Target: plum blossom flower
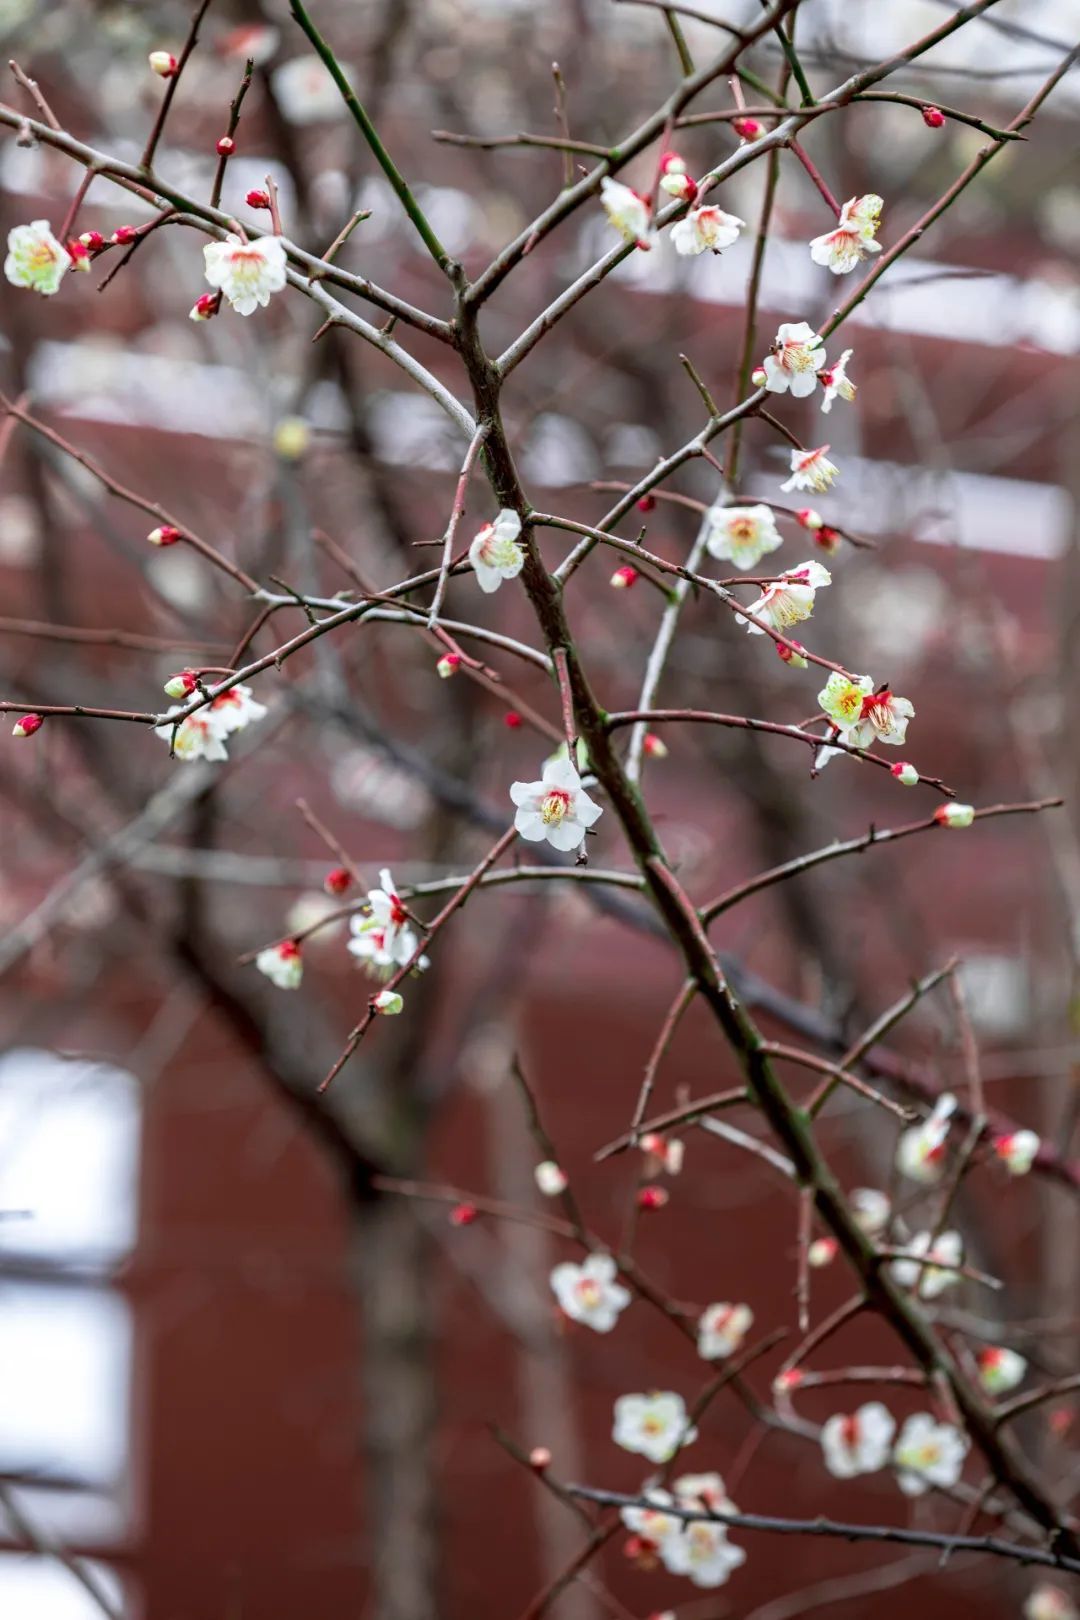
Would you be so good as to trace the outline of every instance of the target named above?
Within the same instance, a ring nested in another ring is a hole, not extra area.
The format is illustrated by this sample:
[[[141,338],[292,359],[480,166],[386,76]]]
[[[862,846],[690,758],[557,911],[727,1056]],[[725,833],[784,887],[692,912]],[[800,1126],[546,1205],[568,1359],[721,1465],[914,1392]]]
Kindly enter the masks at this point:
[[[979,1382],[984,1390],[993,1395],[1007,1393],[1018,1386],[1026,1375],[1027,1363],[1025,1358],[1007,1347],[987,1346],[978,1352],[976,1358]]]
[[[723,1479],[717,1471],[708,1473],[682,1475],[673,1481],[672,1488],[677,1503],[684,1508],[704,1507],[711,1512],[732,1512],[737,1511],[727,1495]]]
[[[835,1414],[826,1421],[820,1434],[825,1464],[830,1473],[839,1478],[848,1478],[877,1471],[888,1464],[891,1444],[896,1430],[895,1420],[881,1402],[868,1402],[851,1414]]]
[[[763,504],[748,506],[724,506],[717,503],[708,512],[710,529],[706,544],[709,554],[720,560],[729,560],[738,568],[745,570],[754,567],[764,555],[780,547],[782,540],[771,509]]]
[[[651,247],[651,207],[648,200],[629,187],[609,177],[605,177],[601,184],[601,202],[610,223],[628,241],[644,251]]]
[[[856,385],[849,380],[846,368],[853,351],[849,349],[842,352],[840,359],[831,366],[821,372],[819,378],[823,388],[822,412],[828,414],[831,410],[834,400],[838,398],[848,404],[854,400],[857,390]]]
[[[953,1114],[957,1105],[955,1096],[945,1092],[936,1101],[932,1112],[927,1119],[902,1133],[897,1146],[896,1164],[901,1173],[918,1182],[929,1185],[940,1180],[945,1167],[945,1148]]]
[[[48,221],[42,219],[12,228],[8,235],[4,273],[7,280],[15,286],[27,288],[46,296],[56,294],[65,273],[72,266],[72,256],[53,234]]]
[[[840,275],[850,272],[868,255],[879,253],[882,247],[875,239],[884,202],[874,193],[848,200],[843,206],[836,228],[810,242],[810,252],[813,262],[826,267],[835,274]]]
[[[682,1448],[697,1438],[697,1429],[689,1426],[686,1407],[682,1396],[672,1392],[654,1392],[647,1394],[627,1394],[615,1400],[612,1438],[616,1444],[628,1451],[643,1455],[655,1463],[666,1463]]]
[[[273,92],[285,118],[298,127],[340,118],[346,112],[345,104],[334,81],[319,58],[306,54],[287,60],[274,69],[271,78]]]
[[[900,1258],[893,1261],[890,1269],[895,1280],[904,1287],[918,1284],[918,1295],[924,1299],[934,1299],[959,1280],[959,1274],[954,1268],[962,1262],[963,1244],[960,1234],[955,1231],[944,1231],[932,1242],[932,1234],[926,1230],[917,1234],[906,1247],[905,1253],[916,1258],[910,1259]],[[918,1264],[916,1260],[932,1260],[934,1264]]]
[[[663,1510],[675,1503],[671,1492],[659,1489],[650,1489],[642,1493],[650,1506],[626,1506],[620,1509],[620,1518],[625,1527],[648,1544],[650,1549],[659,1549],[667,1537],[681,1529],[682,1521]]]
[[[293,940],[285,940],[259,951],[255,959],[255,967],[282,990],[292,990],[299,987],[303,976],[303,962],[300,948]]]
[[[509,795],[516,806],[515,828],[526,841],[539,842],[545,839],[557,849],[567,851],[575,849],[584,842],[586,832],[602,814],[602,808],[586,794],[577,770],[567,758],[556,757],[545,762],[541,781],[512,783]]]
[[[419,943],[416,932],[410,925],[408,913],[397,892],[390,869],[382,869],[380,873],[380,887],[368,891],[366,912],[352,917],[350,925],[353,936],[347,948],[364,963],[375,976],[386,976],[396,967],[404,967],[416,953]]]
[[[478,584],[483,592],[489,595],[498,589],[504,579],[512,579],[520,573],[524,563],[524,553],[518,541],[522,526],[519,514],[510,508],[501,509],[494,521],[484,526],[476,535],[469,548],[469,559],[473,566]]]
[[[267,708],[253,698],[250,688],[244,685],[236,685],[214,696],[209,706],[209,713],[220,735],[224,736],[246,728],[249,724],[266,716]]]
[[[685,256],[697,255],[709,249],[716,254],[736,241],[745,222],[714,205],[705,205],[691,210],[684,219],[678,221],[671,228],[670,239],[679,254]]]
[[[762,363],[766,378],[764,386],[771,392],[783,393],[789,390],[795,398],[803,398],[813,393],[818,381],[817,374],[825,364],[826,357],[821,338],[807,322],[781,324],[778,329],[774,348]]]
[[[204,245],[205,278],[212,287],[221,291],[237,314],[248,316],[258,308],[267,306],[272,295],[286,286],[286,257],[281,237],[267,236],[245,243],[236,235],[231,233],[223,240]]]
[[[559,1305],[566,1316],[601,1333],[608,1333],[614,1328],[620,1314],[631,1302],[631,1292],[616,1281],[617,1268],[612,1256],[598,1252],[589,1255],[581,1265],[565,1262],[555,1266],[550,1274],[550,1283]]]
[[[1037,1134],[1029,1130],[1021,1130],[995,1138],[993,1146],[995,1154],[1013,1176],[1028,1174],[1041,1145],[1041,1140]]]
[[[873,691],[873,681],[871,676],[852,677],[835,670],[830,675],[825,686],[818,695],[818,702],[822,710],[847,740],[846,732],[860,720],[865,699]]]
[[[869,1188],[855,1188],[851,1194],[850,1202],[855,1219],[863,1232],[872,1237],[881,1234],[887,1227],[891,1213],[891,1203],[889,1197],[881,1190]]]
[[[1062,1588],[1046,1582],[1040,1582],[1027,1597],[1022,1608],[1023,1620],[1080,1620],[1080,1611],[1066,1592]]]
[[[187,762],[203,759],[213,762],[227,761],[228,755],[222,739],[223,734],[220,724],[206,707],[182,719],[176,728],[167,718],[181,712],[182,705],[173,705],[166,713],[166,722],[154,728],[155,734],[171,746],[172,752],[177,759]]]
[[[781,633],[812,615],[816,590],[831,584],[831,575],[824,566],[813,560],[793,569],[785,570],[775,582],[766,586],[760,598],[745,611],[748,631],[753,634],[763,634],[762,624],[753,622],[760,619]]]
[[[733,1571],[746,1561],[745,1549],[728,1541],[727,1527],[724,1523],[699,1520],[682,1524],[676,1533],[666,1536],[659,1547],[660,1558],[669,1573],[684,1575],[699,1588],[712,1588],[725,1584]]]
[[[740,1348],[754,1320],[753,1310],[745,1303],[733,1304],[724,1302],[708,1305],[698,1322],[698,1353],[705,1360],[726,1359]]]
[[[828,444],[806,451],[791,449],[791,477],[780,486],[784,492],[807,489],[821,494],[829,489],[838,475],[840,469],[827,458]]]
[[[961,1476],[969,1445],[968,1437],[952,1424],[938,1423],[929,1413],[917,1413],[907,1419],[898,1437],[893,1452],[893,1461],[898,1470],[898,1485],[909,1496],[923,1495],[931,1486],[948,1487],[955,1485]]]

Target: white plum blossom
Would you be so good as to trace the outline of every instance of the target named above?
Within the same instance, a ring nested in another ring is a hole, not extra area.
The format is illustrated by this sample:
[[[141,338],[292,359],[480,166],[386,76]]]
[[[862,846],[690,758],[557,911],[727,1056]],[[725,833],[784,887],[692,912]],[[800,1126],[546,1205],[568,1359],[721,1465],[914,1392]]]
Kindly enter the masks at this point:
[[[907,724],[916,712],[909,700],[897,696],[887,689],[874,692],[872,678],[868,676],[852,677],[834,670],[817,698],[822,710],[839,730],[841,741],[851,746],[865,748],[876,742],[896,746],[902,745],[906,739]]]
[[[895,1280],[903,1286],[918,1285],[918,1293],[922,1299],[934,1299],[959,1280],[959,1274],[955,1268],[962,1262],[963,1244],[960,1234],[955,1231],[944,1231],[934,1240],[930,1232],[924,1231],[917,1234],[906,1247],[905,1253],[915,1258],[911,1259],[899,1258],[893,1261],[890,1269]],[[931,1260],[933,1264],[916,1263],[923,1260]]]
[[[746,1551],[728,1541],[727,1526],[721,1522],[697,1521],[682,1524],[678,1531],[665,1537],[659,1548],[661,1560],[670,1573],[684,1575],[699,1588],[712,1588],[725,1584],[733,1570],[745,1563]]]
[[[936,1101],[932,1112],[928,1118],[902,1133],[897,1146],[896,1164],[901,1173],[913,1180],[929,1185],[940,1180],[945,1168],[945,1146],[957,1104],[955,1096],[945,1092]]]
[[[891,1203],[889,1197],[881,1190],[869,1188],[855,1188],[851,1194],[850,1201],[855,1220],[865,1234],[872,1237],[879,1235],[887,1228],[891,1213]]]
[[[515,578],[520,573],[524,563],[524,553],[518,542],[522,526],[519,514],[510,508],[501,510],[494,521],[486,525],[476,534],[469,548],[469,559],[472,564],[481,590],[488,594],[495,592],[504,580]]]
[[[350,926],[353,936],[348,945],[349,951],[360,959],[376,977],[386,977],[396,967],[404,967],[418,950],[419,940],[409,921],[408,913],[399,896],[390,869],[382,869],[380,873],[380,887],[368,891],[366,911],[351,918]],[[422,957],[416,966],[426,965]]]
[[[703,1507],[712,1512],[732,1512],[737,1511],[727,1495],[722,1477],[716,1472],[682,1475],[673,1481],[672,1488],[678,1505],[688,1508]]]
[[[287,60],[274,70],[271,76],[273,93],[283,115],[289,122],[299,126],[305,126],[338,118],[347,113],[346,105],[333,79],[320,58],[309,53]]]
[[[838,475],[840,469],[827,458],[828,444],[809,450],[791,450],[791,477],[780,486],[783,491],[806,490],[822,493],[828,490]]]
[[[598,1252],[589,1255],[581,1265],[566,1261],[554,1267],[550,1275],[550,1283],[559,1305],[566,1316],[601,1333],[610,1332],[615,1326],[619,1315],[631,1302],[631,1292],[616,1281],[617,1267],[611,1255]]]
[[[532,843],[546,840],[559,850],[570,851],[583,844],[587,830],[602,815],[602,808],[586,794],[577,770],[568,758],[556,757],[545,762],[541,780],[528,783],[515,781],[510,788],[510,797],[517,808],[514,826],[521,836]]]
[[[849,349],[842,352],[840,359],[831,366],[821,372],[819,378],[823,389],[822,412],[828,414],[831,410],[834,400],[838,398],[843,401],[849,403],[853,401],[857,392],[856,386],[848,379],[846,367],[854,351]]]
[[[1006,1347],[988,1346],[978,1352],[976,1358],[979,1382],[984,1390],[994,1395],[1007,1393],[1018,1386],[1026,1375],[1027,1360],[1018,1353]]]
[[[564,1191],[568,1184],[568,1178],[565,1172],[554,1160],[544,1160],[534,1168],[534,1177],[538,1190],[546,1197],[556,1197]]]
[[[698,1354],[707,1361],[728,1358],[740,1348],[754,1320],[753,1311],[746,1303],[732,1304],[724,1302],[708,1305],[698,1322]]]
[[[831,574],[824,566],[812,560],[793,569],[785,570],[776,581],[764,587],[761,597],[738,616],[746,618],[747,627],[751,634],[763,634],[762,624],[752,621],[761,620],[783,634],[792,626],[810,617],[813,610],[816,590],[831,585]]]
[[[291,990],[298,988],[303,977],[303,962],[299,946],[293,940],[284,940],[259,952],[255,959],[255,967],[280,989]]]
[[[231,232],[224,240],[204,245],[205,278],[212,287],[220,290],[233,309],[240,315],[248,316],[258,308],[268,305],[271,295],[286,286],[286,257],[281,237],[265,236],[246,243]]]
[[[893,1462],[898,1471],[898,1484],[904,1493],[911,1496],[923,1495],[931,1486],[952,1487],[960,1478],[969,1446],[968,1437],[952,1424],[938,1423],[929,1413],[917,1413],[907,1419],[897,1439],[893,1452]]]
[[[601,202],[610,223],[627,241],[644,250],[650,249],[651,217],[651,207],[648,200],[629,187],[609,177],[605,177],[601,184]]]
[[[15,286],[27,288],[46,296],[56,294],[65,273],[73,264],[72,256],[53,234],[48,220],[36,220],[31,223],[17,226],[9,230],[4,268],[5,278]]]
[[[1034,1132],[1026,1129],[997,1137],[993,1143],[995,1154],[1011,1174],[1017,1176],[1027,1174],[1030,1170],[1041,1145],[1041,1138]]]
[[[1080,1620],[1080,1611],[1064,1589],[1047,1582],[1040,1582],[1027,1597],[1022,1608],[1023,1620]]]
[[[810,244],[810,252],[813,262],[826,267],[838,275],[847,273],[856,267],[865,256],[881,252],[881,245],[875,240],[884,201],[874,193],[851,199],[843,205],[837,225],[833,230],[812,240]]]
[[[771,509],[763,504],[748,506],[725,506],[716,503],[708,512],[709,533],[706,543],[709,554],[720,560],[729,560],[738,568],[746,570],[755,566],[764,555],[780,547],[783,542]]]
[[[705,205],[694,209],[671,227],[670,240],[680,255],[691,256],[710,250],[715,253],[734,244],[746,222],[714,205]]]
[[[681,1529],[682,1521],[665,1512],[664,1508],[673,1505],[674,1499],[670,1492],[659,1489],[648,1489],[642,1493],[651,1506],[625,1506],[620,1509],[620,1518],[626,1528],[658,1550],[667,1536]]]
[[[186,717],[176,727],[168,718],[182,712],[182,705],[173,705],[166,713],[166,722],[154,728],[155,734],[170,745],[175,758],[187,762],[205,759],[212,762],[227,761],[228,755],[223,742],[221,726],[205,707]]]
[[[790,390],[796,399],[812,394],[818,382],[818,373],[825,364],[826,357],[821,338],[807,322],[781,324],[778,329],[774,347],[763,363],[766,389],[777,394]]]
[[[654,1392],[647,1394],[627,1394],[615,1400],[612,1438],[622,1449],[642,1455],[657,1464],[667,1462],[682,1448],[697,1439],[697,1429],[690,1426],[683,1396],[672,1392]]]
[[[237,684],[214,696],[209,706],[209,713],[221,736],[225,736],[244,729],[251,723],[265,717],[268,708],[255,700],[249,687]]]
[[[825,1421],[821,1433],[821,1442],[825,1464],[830,1473],[839,1478],[849,1478],[877,1471],[887,1465],[896,1424],[886,1407],[881,1402],[868,1402],[851,1414],[836,1414]]]

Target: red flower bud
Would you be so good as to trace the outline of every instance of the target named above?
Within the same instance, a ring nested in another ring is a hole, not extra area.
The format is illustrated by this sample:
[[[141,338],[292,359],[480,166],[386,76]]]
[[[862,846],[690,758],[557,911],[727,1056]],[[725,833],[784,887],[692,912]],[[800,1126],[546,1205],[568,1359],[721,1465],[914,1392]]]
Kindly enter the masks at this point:
[[[335,896],[343,894],[348,890],[352,882],[351,874],[344,867],[335,867],[329,871],[324,879],[323,888],[329,894]]]
[[[13,728],[13,736],[21,738],[28,737],[34,734],[44,723],[42,716],[32,713],[24,716],[18,720]]]
[[[128,245],[136,239],[138,233],[134,227],[124,225],[117,228],[112,235],[111,240],[114,245]]]
[[[646,494],[637,501],[636,505],[638,510],[647,514],[656,508],[656,498],[650,494]]]
[[[80,243],[92,253],[99,253],[106,245],[104,236],[98,231],[94,230],[82,233],[79,239]]]
[[[521,727],[523,723],[522,717],[517,711],[509,710],[504,716],[504,724],[511,729],[516,729]]]
[[[625,565],[618,568],[611,577],[610,583],[613,588],[620,589],[627,589],[633,586],[639,577],[639,571],[631,565]]]
[[[450,1212],[449,1219],[452,1225],[460,1227],[471,1225],[478,1217],[478,1211],[475,1205],[466,1202],[456,1205]]]
[[[201,294],[189,313],[189,318],[197,322],[205,321],[213,318],[219,312],[222,294],[218,291]]]
[[[162,525],[150,532],[147,537],[149,543],[156,546],[163,547],[173,545],[183,538],[180,530],[170,525]]]
[[[253,209],[270,210],[270,199],[268,193],[262,190],[252,189],[246,194],[245,201]]]
[[[922,111],[922,118],[927,127],[934,129],[942,127],[946,121],[945,116],[940,109],[935,106],[925,106]]]
[[[221,156],[231,156],[235,150],[235,140],[231,137],[227,135],[220,138],[216,144],[216,151]]]
[[[813,532],[813,539],[816,546],[829,554],[833,553],[839,549],[841,541],[838,531],[830,526],[823,524]]]
[[[655,1211],[665,1206],[669,1200],[669,1194],[666,1189],[659,1186],[651,1185],[639,1189],[636,1200],[639,1208],[646,1211]]]
[[[552,1455],[549,1448],[538,1446],[531,1450],[529,1456],[529,1464],[536,1472],[543,1472],[551,1465]]]
[[[753,118],[739,118],[732,121],[732,128],[744,141],[755,141],[763,132],[763,127],[759,121]]]

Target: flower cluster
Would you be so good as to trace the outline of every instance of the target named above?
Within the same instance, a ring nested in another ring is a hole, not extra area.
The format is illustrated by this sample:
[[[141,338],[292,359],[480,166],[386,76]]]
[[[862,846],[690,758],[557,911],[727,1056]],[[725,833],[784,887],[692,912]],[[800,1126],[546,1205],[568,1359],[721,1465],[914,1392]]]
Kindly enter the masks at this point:
[[[660,1562],[669,1573],[685,1576],[698,1588],[713,1588],[725,1584],[732,1572],[746,1561],[746,1550],[729,1542],[727,1525],[719,1519],[686,1520],[666,1510],[698,1511],[708,1514],[737,1513],[736,1507],[727,1496],[720,1474],[683,1475],[673,1481],[670,1491],[653,1486],[642,1493],[649,1506],[621,1508],[620,1518],[633,1537],[632,1551],[645,1566]]]
[[[408,911],[399,897],[389,868],[380,871],[380,887],[369,890],[365,911],[350,918],[351,936],[348,946],[349,951],[358,958],[373,978],[385,978],[411,961],[419,948],[419,939],[411,924]],[[422,957],[417,960],[417,967],[426,966],[426,960]]]
[[[155,734],[169,744],[174,757],[184,761],[203,759],[219,763],[227,759],[226,738],[265,716],[267,708],[255,700],[249,688],[243,685],[235,685],[213,697],[208,704],[177,722],[168,718],[181,713],[185,705],[174,705],[167,711],[165,721],[155,728]]]
[[[893,1444],[897,1424],[883,1403],[870,1401],[851,1414],[836,1414],[828,1419],[821,1430],[821,1444],[826,1467],[833,1476],[846,1479],[877,1472],[892,1464],[897,1471],[897,1482],[906,1495],[921,1495],[932,1486],[947,1487],[955,1485],[961,1476],[970,1441],[952,1424],[938,1422],[928,1412],[910,1415]]]

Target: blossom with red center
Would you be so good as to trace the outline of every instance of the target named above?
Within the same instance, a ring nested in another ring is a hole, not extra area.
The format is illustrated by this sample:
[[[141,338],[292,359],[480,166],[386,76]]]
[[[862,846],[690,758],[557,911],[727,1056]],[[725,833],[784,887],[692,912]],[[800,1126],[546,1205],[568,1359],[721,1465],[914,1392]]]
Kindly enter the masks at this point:
[[[208,709],[204,708],[176,722],[171,718],[181,712],[180,706],[173,706],[167,712],[165,721],[154,728],[155,734],[170,746],[172,754],[176,759],[187,762],[203,759],[213,762],[223,762],[229,758],[224,744],[222,729]]]
[[[469,548],[469,560],[473,567],[478,585],[486,595],[498,590],[503,581],[518,577],[524,564],[525,554],[519,542],[522,526],[519,514],[511,508],[503,508],[491,523],[484,526],[475,536]]]
[[[826,356],[820,336],[805,322],[780,324],[773,349],[763,362],[765,386],[770,392],[783,393],[789,390],[795,398],[807,397],[814,391],[818,381],[818,373],[825,366]]]
[[[834,671],[817,697],[822,710],[839,730],[841,741],[854,747],[867,748],[876,742],[897,746],[902,745],[906,739],[907,726],[915,711],[909,700],[897,696],[887,689],[874,692],[872,678],[868,676],[853,677]]]
[[[549,841],[554,848],[565,851],[576,849],[584,842],[587,831],[602,814],[602,809],[585,792],[578,772],[569,759],[556,756],[544,764],[541,781],[512,783],[510,797],[517,808],[514,825],[521,836],[531,842]]]
[[[698,1322],[698,1354],[706,1360],[724,1359],[736,1352],[741,1346],[754,1320],[753,1310],[746,1304],[732,1304],[725,1302],[708,1306]]]
[[[368,891],[366,913],[352,917],[350,925],[353,936],[347,948],[363,962],[375,977],[386,976],[396,967],[403,967],[412,959],[419,947],[419,938],[410,924],[409,914],[397,891],[389,868],[380,872],[380,887]]]
[[[819,379],[823,388],[822,412],[828,414],[831,410],[834,400],[838,398],[849,403],[855,399],[857,389],[847,376],[847,364],[854,350],[849,349],[842,352],[838,361],[820,373]]]
[[[654,1463],[666,1463],[680,1449],[696,1440],[697,1431],[689,1422],[686,1406],[682,1396],[672,1392],[655,1392],[648,1394],[627,1394],[615,1400],[612,1439],[623,1449],[644,1456]]]
[[[597,1252],[589,1255],[581,1265],[566,1261],[554,1267],[550,1275],[550,1284],[560,1307],[565,1316],[600,1333],[608,1333],[614,1328],[620,1314],[632,1302],[630,1291],[617,1282],[617,1267],[611,1255]]]
[[[601,202],[609,222],[627,241],[645,252],[651,248],[651,206],[649,200],[624,184],[606,176],[601,183]]]
[[[303,965],[300,947],[292,940],[285,940],[260,951],[255,959],[255,967],[279,988],[285,990],[296,990],[302,981]]]
[[[790,454],[791,476],[780,486],[785,492],[807,489],[819,494],[829,490],[839,473],[838,467],[828,459],[827,453],[831,446],[827,444],[808,450],[792,450]]]
[[[843,206],[836,228],[812,240],[810,244],[811,260],[838,275],[852,271],[866,255],[881,253],[881,245],[875,240],[884,202],[875,193],[847,200]]]
[[[771,507],[763,504],[747,506],[728,506],[718,502],[712,506],[707,514],[709,529],[706,544],[709,554],[717,559],[731,561],[738,569],[747,570],[756,566],[762,557],[781,547],[782,541]]]
[[[42,219],[12,228],[7,237],[7,254],[4,264],[4,276],[14,286],[27,288],[45,296],[55,295],[72,261],[69,252],[53,234],[48,221]]]
[[[897,1147],[896,1164],[899,1171],[911,1179],[924,1184],[933,1184],[941,1179],[946,1164],[946,1144],[957,1101],[952,1093],[944,1093],[937,1100],[928,1118],[902,1133]]]
[[[850,1414],[837,1414],[826,1420],[821,1432],[821,1443],[826,1468],[836,1478],[849,1478],[878,1471],[888,1464],[896,1423],[882,1402],[869,1402]]]
[[[223,736],[246,728],[251,723],[264,718],[267,712],[266,707],[255,700],[249,687],[238,683],[213,696],[210,706],[210,715]]]
[[[684,219],[678,221],[671,227],[670,240],[680,256],[695,256],[707,251],[718,253],[735,243],[746,222],[714,205],[707,205],[691,209]]]
[[[739,616],[745,618],[748,630],[753,634],[763,634],[762,624],[754,621],[760,620],[783,633],[792,626],[810,617],[813,611],[816,591],[831,584],[831,574],[822,564],[811,561],[793,569],[785,570],[776,581],[764,587],[761,597]]]
[[[266,236],[246,243],[230,232],[224,240],[204,245],[205,276],[211,287],[219,289],[238,315],[249,316],[258,308],[268,305],[271,295],[285,288],[287,264],[284,247],[280,236]]]

